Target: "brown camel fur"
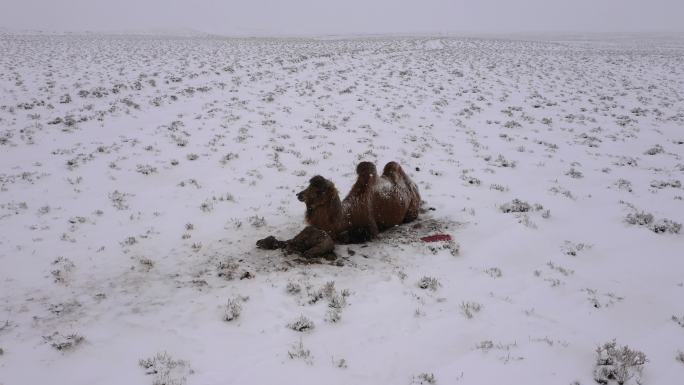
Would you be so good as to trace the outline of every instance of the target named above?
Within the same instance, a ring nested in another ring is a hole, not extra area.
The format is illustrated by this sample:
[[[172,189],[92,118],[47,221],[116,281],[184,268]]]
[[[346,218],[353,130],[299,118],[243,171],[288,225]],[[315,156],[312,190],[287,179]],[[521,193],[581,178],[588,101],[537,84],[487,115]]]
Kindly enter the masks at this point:
[[[308,258],[321,257],[334,259],[334,244],[333,240],[325,231],[318,229],[313,226],[308,226],[293,238],[287,241],[278,241],[275,237],[271,236],[257,241],[257,247],[270,250],[279,249],[284,249],[287,254],[296,253]]]
[[[420,208],[421,199],[417,187],[404,172],[397,162],[390,162],[383,168],[383,175],[378,176],[375,165],[370,162],[361,162],[357,167],[357,180],[345,198],[341,201],[337,190],[332,182],[321,176],[311,178],[308,187],[297,194],[298,199],[306,204],[305,220],[309,225],[293,239],[281,242],[272,236],[257,241],[257,247],[264,249],[284,249],[289,253],[293,252],[301,254],[306,257],[327,257],[333,255],[334,243],[362,243],[374,238],[381,231],[416,219]]]
[[[394,226],[417,219],[421,201],[417,187],[404,172],[397,162],[389,162],[384,168],[382,176],[378,176],[375,165],[370,162],[361,162],[357,167],[357,180],[344,200],[340,201],[338,193],[332,182],[320,176],[313,177],[308,188],[297,194],[298,199],[306,204],[306,223],[326,231],[335,241],[342,243],[355,243],[367,241],[377,236],[379,232]]]

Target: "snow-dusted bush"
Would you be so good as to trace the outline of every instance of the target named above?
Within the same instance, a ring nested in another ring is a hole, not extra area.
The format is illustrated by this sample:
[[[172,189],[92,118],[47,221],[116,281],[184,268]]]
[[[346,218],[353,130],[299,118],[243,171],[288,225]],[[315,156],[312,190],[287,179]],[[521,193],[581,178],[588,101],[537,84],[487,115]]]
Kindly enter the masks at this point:
[[[641,211],[642,212],[635,212],[627,214],[625,221],[629,224],[642,226],[646,227],[655,233],[666,233],[666,232],[675,234],[680,232],[682,226],[681,224],[665,218],[657,219],[657,221],[652,214]]]
[[[679,180],[655,180],[650,183],[651,188],[652,187],[658,189],[669,188],[667,187],[674,188],[681,188],[682,184]]]
[[[423,276],[418,282],[418,287],[422,289],[428,289],[432,291],[436,291],[441,285],[441,284],[436,278],[427,276]]]
[[[287,327],[295,331],[300,332],[310,331],[310,330],[314,329],[315,325],[313,321],[304,315],[300,315],[297,319],[287,325]]]
[[[612,380],[622,385],[631,379],[636,377],[636,382],[640,383],[640,375],[644,365],[647,361],[646,356],[643,352],[631,349],[627,346],[618,347],[615,340],[596,347],[596,365],[594,371],[594,377],[595,381],[601,384],[609,384]]]
[[[340,321],[342,316],[341,309],[337,308],[330,308],[326,313],[325,321],[331,323],[336,323]]]
[[[55,349],[59,351],[68,351],[73,349],[84,341],[84,337],[80,335],[75,333],[64,335],[58,332],[55,332],[51,335],[47,336],[43,336],[44,341],[49,344]]]
[[[60,256],[52,262],[52,265],[56,267],[50,271],[55,283],[68,284],[72,272],[76,267],[74,263],[69,259],[65,257]]]
[[[187,376],[194,373],[194,372],[186,361],[173,359],[168,353],[164,352],[155,354],[154,356],[146,359],[140,359],[138,363],[145,371],[145,375],[153,375],[153,385],[184,385],[187,381]]]
[[[464,316],[468,319],[469,319],[473,318],[475,313],[477,313],[482,309],[482,305],[476,302],[463,302],[460,306],[461,311]]]
[[[292,282],[288,282],[285,289],[287,293],[291,295],[295,295],[300,293],[302,289],[300,284]]]
[[[565,254],[571,256],[577,256],[579,252],[583,251],[583,250],[591,248],[591,245],[586,244],[582,243],[574,243],[569,241],[565,241],[563,246],[561,246],[561,250]]]
[[[508,168],[513,168],[518,164],[514,161],[507,160],[503,155],[499,154],[497,158],[492,162],[490,164],[497,167]]]
[[[680,232],[682,226],[680,223],[669,220],[670,219],[661,218],[656,221],[647,227],[655,233],[666,233],[666,232],[675,234]]]
[[[684,328],[684,315],[680,317],[675,316],[677,315],[672,315],[672,320],[680,326]]]
[[[293,344],[290,350],[288,350],[288,355],[290,359],[300,359],[309,365],[313,365],[313,356],[310,350],[304,347],[301,337],[298,343]]]
[[[111,202],[112,206],[118,210],[125,210],[129,208],[127,203],[127,199],[133,195],[131,194],[123,193],[117,190],[116,190],[109,194],[108,195]]]
[[[684,352],[682,351],[678,351],[676,356],[676,360],[683,364],[684,364]]]
[[[615,186],[619,189],[627,191],[631,193],[632,191],[632,186],[630,181],[626,180],[621,178],[622,179],[618,179],[615,183]]]
[[[515,213],[528,212],[532,210],[532,206],[528,203],[520,200],[516,198],[511,201],[500,206],[500,210],[504,213]]]
[[[136,171],[144,175],[150,175],[156,173],[157,173],[157,168],[148,164],[138,164],[136,168]]]
[[[420,375],[414,376],[411,383],[415,385],[433,385],[437,383],[437,382],[433,373],[421,373]]]
[[[492,267],[485,270],[483,271],[487,274],[493,278],[498,278],[502,276],[502,272],[500,268],[496,267]]]
[[[502,186],[504,185],[496,184],[491,184],[489,188],[491,189],[489,190],[496,190],[502,192],[508,191],[508,187]]]
[[[654,155],[659,154],[664,152],[664,150],[662,146],[658,144],[656,144],[656,145],[648,149],[643,153],[646,155]]]
[[[242,310],[241,299],[239,298],[230,298],[225,306],[223,320],[227,322],[233,321],[239,318]]]
[[[625,221],[630,224],[635,225],[645,226],[650,224],[654,222],[654,217],[652,214],[644,212],[637,212],[633,213],[630,213],[626,215]]]
[[[571,177],[572,178],[578,179],[583,177],[583,173],[573,168],[570,169],[570,170],[565,173],[565,175],[567,175]]]

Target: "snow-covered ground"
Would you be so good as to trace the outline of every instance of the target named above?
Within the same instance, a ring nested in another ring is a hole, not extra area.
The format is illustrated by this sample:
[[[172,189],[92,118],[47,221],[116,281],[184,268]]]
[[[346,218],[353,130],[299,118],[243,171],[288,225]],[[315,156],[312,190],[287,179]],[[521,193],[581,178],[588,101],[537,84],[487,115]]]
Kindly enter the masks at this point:
[[[597,346],[613,340],[647,355],[642,373],[631,367],[629,383],[676,384],[684,377],[684,196],[684,40],[517,41],[444,38],[383,38],[342,40],[178,38],[146,36],[38,36],[0,35],[0,384],[455,384],[594,384]],[[304,205],[294,197],[316,173],[333,180],[344,196],[353,183],[356,163],[399,161],[420,188],[427,210],[418,223],[400,227],[365,245],[336,246],[338,261],[308,264],[276,251],[257,250],[254,241],[270,234],[287,239],[303,228]],[[460,246],[419,242],[420,236],[448,232]]]

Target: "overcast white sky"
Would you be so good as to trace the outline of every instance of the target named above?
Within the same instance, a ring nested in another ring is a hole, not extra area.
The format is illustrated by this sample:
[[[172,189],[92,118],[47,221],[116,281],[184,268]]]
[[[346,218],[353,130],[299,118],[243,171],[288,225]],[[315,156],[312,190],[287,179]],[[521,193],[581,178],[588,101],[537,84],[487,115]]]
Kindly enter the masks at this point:
[[[184,0],[0,0],[0,27],[14,30],[18,29],[71,31],[182,30],[192,29],[204,32],[232,35],[309,35],[387,33],[437,33],[460,32],[486,33],[531,32],[599,32],[684,31],[684,0],[344,0]]]

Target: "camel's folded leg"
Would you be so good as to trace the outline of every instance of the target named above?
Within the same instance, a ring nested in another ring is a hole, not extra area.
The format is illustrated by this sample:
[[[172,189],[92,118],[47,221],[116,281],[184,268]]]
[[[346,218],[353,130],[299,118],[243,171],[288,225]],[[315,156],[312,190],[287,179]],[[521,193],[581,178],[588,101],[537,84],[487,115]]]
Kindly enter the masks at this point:
[[[334,242],[330,235],[324,231],[313,226],[308,226],[292,239],[287,241],[287,250],[291,252],[297,252],[308,258],[319,257],[324,257],[332,254],[334,247]]]

